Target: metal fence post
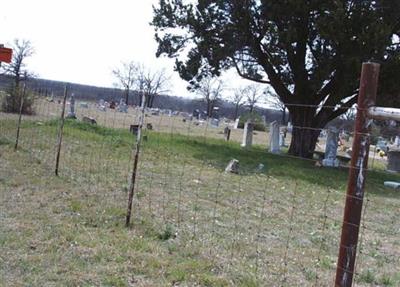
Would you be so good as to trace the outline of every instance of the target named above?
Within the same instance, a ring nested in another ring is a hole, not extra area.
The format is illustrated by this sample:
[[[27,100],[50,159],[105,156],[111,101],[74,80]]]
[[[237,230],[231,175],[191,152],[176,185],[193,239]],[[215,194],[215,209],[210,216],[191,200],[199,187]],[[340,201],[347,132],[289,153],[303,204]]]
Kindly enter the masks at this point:
[[[363,63],[361,74],[357,108],[357,113],[355,125],[355,133],[352,150],[352,156],[347,189],[347,193],[344,214],[338,260],[336,273],[335,286],[348,287],[352,285],[353,279],[360,223],[362,210],[366,172],[368,166],[369,148],[370,141],[369,132],[371,121],[368,117],[368,108],[375,104],[380,64],[367,62],[369,63]]]
[[[58,138],[57,151],[56,158],[55,175],[58,176],[59,162],[60,158],[60,154],[62,142],[63,132],[65,117],[64,118],[65,112],[66,101],[67,95],[67,85],[65,85],[64,92],[63,102],[62,109],[61,117],[61,121],[59,129]]]

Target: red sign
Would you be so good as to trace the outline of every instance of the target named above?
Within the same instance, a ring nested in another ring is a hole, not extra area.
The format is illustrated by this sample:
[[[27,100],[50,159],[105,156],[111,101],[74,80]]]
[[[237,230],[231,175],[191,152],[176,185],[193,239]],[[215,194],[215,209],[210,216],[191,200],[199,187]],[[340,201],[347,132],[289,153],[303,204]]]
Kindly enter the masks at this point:
[[[10,63],[12,58],[12,49],[1,47],[0,48],[0,62],[3,62]]]

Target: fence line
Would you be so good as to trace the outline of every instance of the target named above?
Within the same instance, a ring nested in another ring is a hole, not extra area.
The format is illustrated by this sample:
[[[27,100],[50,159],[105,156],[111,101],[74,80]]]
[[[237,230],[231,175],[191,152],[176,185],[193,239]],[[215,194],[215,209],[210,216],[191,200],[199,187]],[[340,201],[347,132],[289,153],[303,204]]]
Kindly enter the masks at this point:
[[[66,120],[62,139],[56,144],[58,126],[65,110],[56,103],[38,97],[35,116],[22,116],[19,152],[28,151],[31,157],[40,160],[40,166],[52,166],[55,159],[60,158],[58,171],[61,178],[79,187],[85,200],[110,204],[121,210],[125,210],[128,194],[135,190],[131,198],[134,215],[132,229],[142,222],[148,222],[159,231],[158,236],[163,240],[174,239],[180,247],[195,250],[218,266],[224,275],[251,274],[260,282],[278,282],[290,285],[295,282],[301,285],[325,286],[331,283],[335,269],[332,259],[336,259],[340,225],[344,223],[361,229],[357,263],[353,273],[356,280],[360,280],[364,264],[369,264],[375,260],[361,250],[366,244],[365,232],[382,233],[376,226],[369,226],[368,215],[373,216],[372,212],[365,213],[373,198],[367,199],[360,224],[343,221],[340,217],[345,199],[360,199],[352,194],[343,194],[343,187],[337,187],[333,177],[327,179],[326,185],[309,183],[307,174],[289,183],[283,171],[268,173],[274,166],[259,167],[257,163],[266,163],[261,157],[267,154],[269,162],[296,159],[286,154],[269,155],[265,148],[237,149],[240,139],[229,142],[222,148],[222,138],[208,120],[197,127],[198,122],[177,116],[153,115],[148,111],[129,108],[127,113],[112,111],[99,111],[95,104],[90,103],[88,109],[79,111],[78,119],[84,115],[96,119],[97,125],[83,124],[78,120]],[[127,188],[129,178],[136,169],[132,166],[135,156],[133,150],[135,137],[126,131],[131,124],[137,124],[144,129],[140,134],[143,140],[137,165],[136,183],[132,178]],[[1,139],[12,141],[18,117],[7,114],[0,114]],[[225,160],[240,155],[240,169],[238,175],[224,172]],[[299,169],[305,162],[309,172],[319,171],[311,165],[321,162],[318,158],[299,161]],[[100,212],[98,219],[92,218],[93,222],[105,222],[106,216]],[[353,132],[352,134],[372,137],[370,133]],[[294,126],[293,129],[326,130]],[[211,154],[221,158],[215,159],[210,156],[210,149],[218,149]],[[145,128],[151,121],[153,130]],[[25,199],[21,198],[13,203],[23,203]],[[366,171],[375,171],[373,165]],[[348,171],[355,166],[347,166]],[[5,204],[13,204],[9,199]]]

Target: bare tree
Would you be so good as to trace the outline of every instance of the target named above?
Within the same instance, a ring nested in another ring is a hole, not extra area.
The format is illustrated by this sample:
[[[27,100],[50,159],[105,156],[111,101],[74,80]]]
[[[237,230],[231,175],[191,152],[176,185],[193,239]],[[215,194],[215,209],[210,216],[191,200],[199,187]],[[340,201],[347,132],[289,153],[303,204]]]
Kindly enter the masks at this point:
[[[169,89],[170,79],[166,74],[165,69],[160,70],[154,72],[147,68],[143,65],[138,65],[138,68],[135,80],[135,86],[140,92],[145,94],[146,102],[146,106],[150,108],[153,107],[155,97],[162,93],[166,93]],[[139,100],[141,106],[141,97]]]
[[[286,124],[286,107],[277,94],[267,90],[267,91],[263,92],[267,95],[267,104],[268,104],[273,108],[282,112],[282,116],[281,120],[282,124]]]
[[[202,100],[206,103],[207,107],[207,115],[210,119],[213,116],[213,112],[214,108],[219,100],[221,99],[223,89],[223,85],[221,81],[217,79],[210,77],[206,77],[201,80],[198,84],[195,89],[196,93],[202,97]]]
[[[123,88],[125,92],[125,102],[128,106],[129,95],[132,88],[135,82],[138,71],[138,65],[132,61],[128,62],[122,62],[121,66],[116,68],[112,70],[112,74],[114,75],[118,82],[117,81],[116,85]]]
[[[1,73],[12,77],[13,81],[13,85],[10,91],[10,95],[6,97],[2,104],[2,108],[7,112],[18,112],[20,107],[21,101],[21,82],[25,81],[33,75],[26,67],[26,59],[30,57],[34,54],[34,50],[32,45],[29,40],[25,40],[15,39],[12,49],[13,49],[13,54],[11,63],[5,65],[0,68],[2,69]],[[32,113],[33,98],[25,98],[22,111],[24,113]]]
[[[239,109],[244,103],[244,99],[246,95],[246,88],[241,87],[234,90],[234,94],[230,97],[230,101],[234,104],[235,108],[234,115],[234,119],[236,119],[238,117]]]
[[[250,85],[245,89],[246,97],[246,105],[248,106],[250,114],[251,113],[253,113],[255,105],[260,102],[263,97],[264,96],[262,92],[260,92],[260,88],[256,85]]]

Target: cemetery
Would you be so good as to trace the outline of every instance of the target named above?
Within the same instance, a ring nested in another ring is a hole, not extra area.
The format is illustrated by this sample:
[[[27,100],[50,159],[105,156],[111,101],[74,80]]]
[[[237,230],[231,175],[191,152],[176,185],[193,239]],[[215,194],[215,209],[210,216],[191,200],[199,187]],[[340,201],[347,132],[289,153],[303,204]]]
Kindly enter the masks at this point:
[[[162,285],[177,281],[185,282],[208,282],[212,285],[229,286],[231,280],[237,285],[261,284],[259,280],[273,280],[284,276],[288,282],[329,282],[335,267],[340,228],[340,219],[347,176],[346,164],[334,157],[339,153],[337,130],[327,130],[320,140],[322,168],[313,161],[284,157],[290,137],[278,123],[272,122],[265,132],[253,132],[251,121],[247,121],[243,129],[235,129],[233,121],[220,120],[217,127],[216,120],[198,120],[187,114],[164,112],[155,115],[154,111],[144,109],[143,125],[140,124],[141,107],[129,107],[125,110],[107,108],[105,102],[96,103],[86,102],[88,109],[74,96],[70,96],[66,105],[64,133],[58,180],[50,173],[54,163],[54,145],[58,132],[62,101],[36,101],[36,115],[23,117],[18,151],[11,151],[17,116],[1,113],[2,189],[21,187],[20,192],[7,194],[3,204],[17,215],[23,207],[24,219],[17,219],[30,226],[12,246],[17,246],[29,238],[29,245],[19,247],[22,253],[27,248],[31,254],[41,253],[37,274],[52,260],[48,249],[66,248],[72,253],[64,258],[68,268],[66,280],[76,283],[95,280],[89,276],[70,277],[77,271],[101,270],[102,260],[111,260],[101,282],[113,282],[135,280],[141,284]],[[368,213],[363,220],[369,225],[362,231],[366,237],[385,236],[380,246],[365,244],[363,259],[369,269],[361,272],[357,280],[362,283],[371,271],[377,280],[387,280],[388,274],[396,274],[398,255],[397,234],[392,232],[398,227],[398,221],[391,221],[397,212],[399,192],[390,187],[390,181],[399,180],[400,176],[384,173],[386,159],[376,158],[375,168],[367,173]],[[140,127],[144,130],[138,171],[137,188],[133,202],[131,230],[124,227],[126,201],[132,162],[132,147]],[[130,266],[140,269],[140,276],[130,280],[129,273],[116,270],[129,270]],[[249,266],[274,270],[270,273],[249,272]],[[47,280],[61,271],[55,265],[42,280]],[[383,272],[373,266],[383,264],[382,259],[392,264]],[[147,264],[154,264],[165,270],[161,277],[156,276],[157,269]],[[129,259],[139,256],[145,265],[141,267]],[[43,240],[54,233],[61,234],[56,241]],[[26,163],[31,167],[22,176],[18,172]],[[213,270],[229,259],[229,263],[216,274]],[[284,269],[295,268],[299,259],[307,269]],[[58,225],[49,231],[42,224]],[[10,243],[12,231],[3,240]],[[33,264],[33,258],[28,257],[25,264]],[[2,228],[10,228],[14,218]],[[106,253],[100,251],[113,242]],[[371,252],[378,252],[379,257],[370,256]],[[34,238],[25,232],[36,232]],[[12,251],[7,243],[6,254]],[[393,250],[391,254],[385,253],[386,248]],[[16,260],[20,254],[9,255]],[[313,260],[320,260],[321,264],[315,265]],[[25,283],[33,279],[21,278]]]
[[[156,286],[252,287],[261,286],[330,286],[345,287],[400,286],[400,87],[397,80],[400,72],[400,5],[395,1],[182,1],[169,0],[100,2],[96,4],[61,0],[54,7],[45,1],[22,1],[1,4],[0,27],[7,27],[0,41],[0,286]]]

